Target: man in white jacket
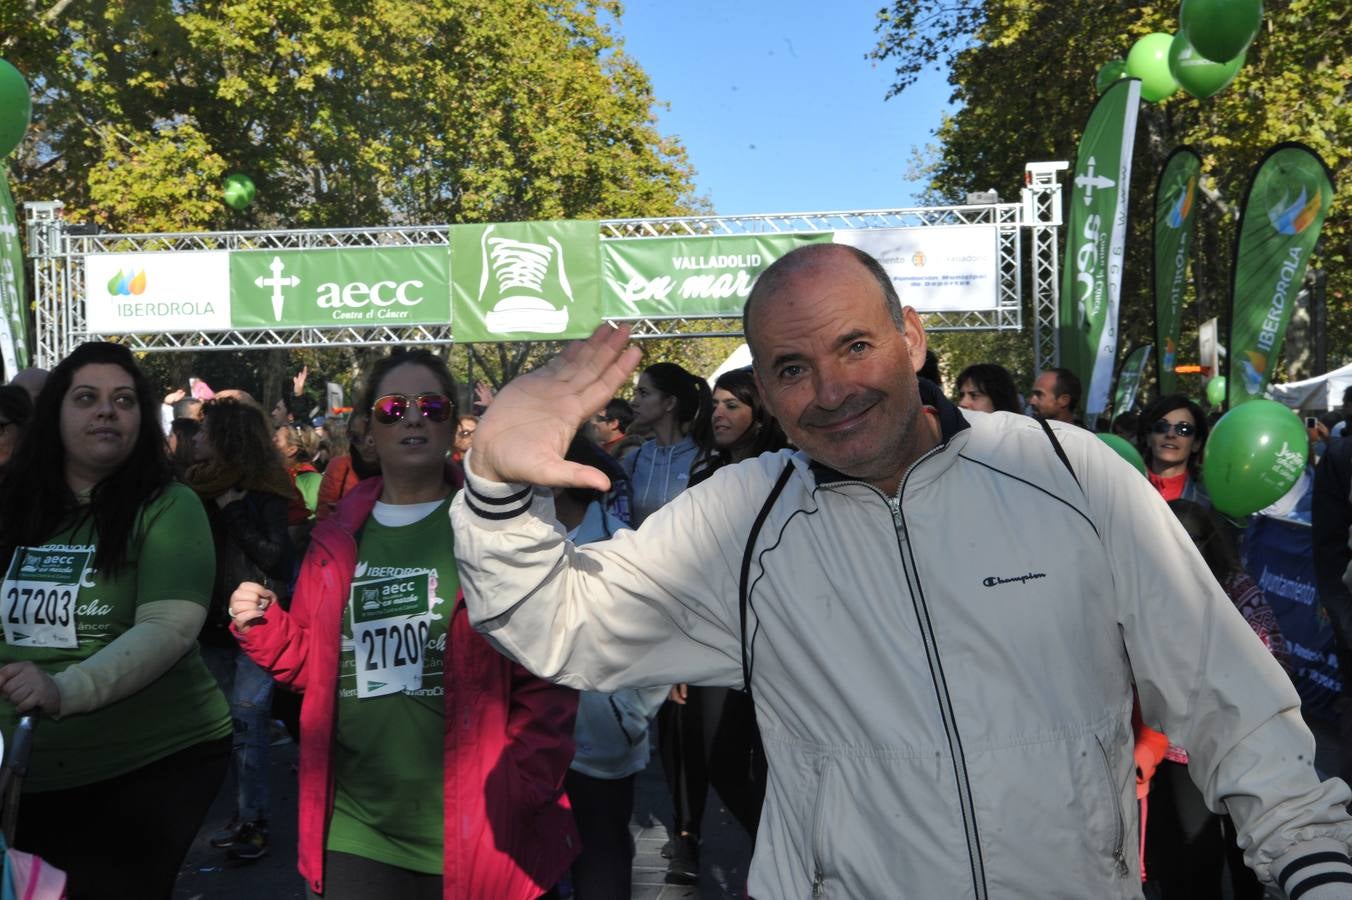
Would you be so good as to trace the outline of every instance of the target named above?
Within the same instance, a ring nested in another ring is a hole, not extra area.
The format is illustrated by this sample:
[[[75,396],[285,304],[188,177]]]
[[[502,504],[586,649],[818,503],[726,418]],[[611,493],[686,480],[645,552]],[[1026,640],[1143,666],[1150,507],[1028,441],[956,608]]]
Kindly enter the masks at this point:
[[[748,300],[745,323],[764,400],[798,448],[726,468],[653,515],[639,531],[578,549],[555,526],[549,486],[606,486],[603,474],[562,459],[574,430],[624,383],[639,361],[623,330],[604,329],[502,390],[482,422],[452,514],[465,597],[475,627],[537,674],[577,688],[603,690],[684,682],[752,689],[771,771],[749,891],[757,897],[1140,897],[1130,717],[1134,687],[1147,722],[1190,750],[1192,774],[1212,808],[1229,808],[1251,867],[1294,899],[1352,898],[1348,788],[1339,780],[1320,783],[1313,770],[1313,743],[1288,680],[1246,626],[1153,488],[1090,434],[1017,416],[960,412],[915,375],[927,346],[917,313],[901,306],[887,275],[868,255],[836,244],[794,250],[763,273]]]

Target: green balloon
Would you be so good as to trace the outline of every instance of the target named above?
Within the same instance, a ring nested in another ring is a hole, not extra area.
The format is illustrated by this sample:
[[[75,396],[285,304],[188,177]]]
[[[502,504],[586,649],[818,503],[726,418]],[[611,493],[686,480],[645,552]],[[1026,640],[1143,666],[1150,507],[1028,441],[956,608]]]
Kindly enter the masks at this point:
[[[1146,466],[1142,456],[1135,446],[1123,437],[1110,433],[1098,433],[1097,437],[1116,452],[1120,456],[1136,468],[1142,475],[1146,475]]]
[[[1226,402],[1227,382],[1226,376],[1219,375],[1213,377],[1207,382],[1206,389],[1206,398],[1209,404],[1213,407],[1220,407]]]
[[[1170,48],[1169,59],[1170,71],[1182,87],[1192,96],[1202,100],[1218,93],[1231,83],[1245,62],[1244,52],[1226,63],[1215,63],[1201,56],[1190,43],[1186,32],[1180,31],[1175,37]]]
[[[1258,32],[1262,19],[1262,0],[1183,0],[1180,12],[1180,28],[1188,34],[1190,43],[1204,58],[1216,63],[1228,63],[1246,50]]]
[[[235,173],[226,177],[224,184],[224,202],[234,209],[241,210],[251,204],[256,195],[256,188],[253,181],[248,176],[241,173]]]
[[[1102,94],[1113,84],[1127,75],[1126,61],[1119,59],[1112,59],[1099,68],[1096,77],[1096,88],[1098,93]]]
[[[1141,80],[1141,96],[1147,101],[1158,102],[1175,93],[1179,86],[1169,68],[1169,50],[1173,40],[1173,35],[1161,32],[1146,35],[1136,41],[1127,56],[1127,74]]]
[[[1301,476],[1308,460],[1308,436],[1301,419],[1286,407],[1272,400],[1254,399],[1237,406],[1221,418],[1212,430],[1204,451],[1203,477],[1206,490],[1216,508],[1227,515],[1238,517],[1249,515],[1271,504],[1285,495]]]
[[[11,64],[0,58],[0,158],[7,157],[22,141],[31,121],[31,98],[28,85],[23,75]]]

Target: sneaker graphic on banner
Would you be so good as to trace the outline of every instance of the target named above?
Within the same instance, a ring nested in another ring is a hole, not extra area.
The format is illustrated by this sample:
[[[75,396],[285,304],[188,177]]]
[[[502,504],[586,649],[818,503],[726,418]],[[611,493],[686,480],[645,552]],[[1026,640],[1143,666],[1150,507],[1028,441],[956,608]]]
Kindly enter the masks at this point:
[[[563,248],[555,238],[548,236],[543,244],[494,235],[496,226],[489,225],[481,236],[482,266],[478,297],[481,308],[492,302],[492,308],[486,313],[485,320],[488,330],[499,333],[531,332],[540,333],[561,333],[567,328],[569,317],[568,307],[557,308],[545,295],[545,279],[552,274],[568,305],[574,302],[573,291],[566,272]]]

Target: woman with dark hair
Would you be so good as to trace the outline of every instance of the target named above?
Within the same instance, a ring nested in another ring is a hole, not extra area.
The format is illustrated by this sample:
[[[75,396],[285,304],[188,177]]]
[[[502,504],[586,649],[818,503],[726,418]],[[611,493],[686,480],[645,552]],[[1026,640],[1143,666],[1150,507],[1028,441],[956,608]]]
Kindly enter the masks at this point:
[[[1147,476],[1166,501],[1183,499],[1211,506],[1200,480],[1202,455],[1209,429],[1203,412],[1195,402],[1180,393],[1159,398],[1146,407],[1139,419],[1137,441],[1147,468]]]
[[[635,425],[650,430],[653,436],[622,461],[629,478],[632,492],[632,524],[636,529],[650,513],[664,505],[687,487],[691,468],[700,449],[691,433],[706,428],[712,404],[708,383],[675,364],[663,362],[648,366],[639,377],[632,401]]]
[[[696,884],[699,870],[699,842],[708,789],[712,785],[735,818],[744,827],[754,844],[766,787],[767,764],[750,698],[740,690],[679,684],[671,689],[670,700],[660,711],[659,732],[660,749],[675,812],[676,834],[671,844],[667,881]],[[751,371],[743,369],[726,372],[715,383],[708,439],[689,479],[692,486],[712,477],[719,468],[786,447],[788,439],[762,402]]]
[[[577,833],[561,789],[572,754],[576,692],[540,681],[499,653],[470,626],[460,593],[448,509],[452,488],[445,464],[455,428],[455,384],[443,360],[426,350],[388,356],[374,368],[362,408],[368,412],[382,475],[362,481],[315,527],[289,610],[279,607],[276,592],[259,583],[243,582],[230,598],[232,627],[246,653],[285,686],[301,693],[299,867],[312,895],[332,900],[475,897],[526,900],[550,892],[578,851]]]
[[[1159,743],[1168,745],[1150,781],[1145,847],[1145,864],[1148,881],[1156,886],[1155,895],[1164,900],[1221,899],[1223,878],[1222,870],[1228,862],[1232,889],[1229,895],[1238,900],[1261,900],[1265,895],[1263,886],[1243,862],[1243,854],[1236,843],[1234,826],[1228,814],[1212,814],[1188,772],[1188,751],[1164,740]],[[1286,667],[1289,654],[1275,615],[1257,582],[1246,572],[1224,528],[1209,508],[1193,501],[1179,499],[1169,504],[1223,589],[1267,649]]]
[[[332,515],[339,501],[361,481],[378,474],[380,467],[370,429],[369,416],[364,413],[353,413],[348,424],[348,453],[334,458],[326,469],[318,491],[316,518],[321,521]]]
[[[33,403],[27,391],[16,385],[0,385],[0,474],[2,474],[20,440],[19,439],[33,414]]]
[[[986,412],[1001,411],[1019,413],[1023,411],[1017,388],[1011,375],[1005,368],[996,364],[984,363],[969,366],[960,372],[956,380],[958,397],[957,404],[960,408]]]
[[[0,654],[0,732],[10,735],[22,714],[42,713],[19,813],[16,845],[69,872],[71,898],[170,898],[181,861],[224,778],[230,750],[230,720],[225,700],[202,660],[195,642],[210,603],[214,558],[207,516],[193,491],[173,482],[159,419],[159,402],[125,346],[92,341],[81,345],[52,371],[6,478],[0,482],[0,556],[7,564],[0,602],[5,637]]]
[[[707,425],[693,435],[701,450],[691,470],[690,485],[699,483],[725,464],[734,463],[780,449],[787,445],[787,440],[778,423],[763,406],[752,372],[748,369],[737,369],[723,373],[716,381],[712,393],[712,409]]]
[[[290,478],[272,443],[267,419],[261,408],[229,399],[215,399],[204,403],[202,423],[194,442],[196,462],[185,472],[185,480],[205,504],[212,529],[217,565],[211,608],[200,638],[203,656],[229,700],[235,730],[233,759],[237,778],[237,805],[229,823],[210,839],[213,846],[227,850],[232,859],[257,860],[268,851],[268,795],[272,678],[241,652],[229,631],[228,602],[235,587],[245,580],[283,587],[289,578],[292,556],[287,530],[287,505],[293,494]]]

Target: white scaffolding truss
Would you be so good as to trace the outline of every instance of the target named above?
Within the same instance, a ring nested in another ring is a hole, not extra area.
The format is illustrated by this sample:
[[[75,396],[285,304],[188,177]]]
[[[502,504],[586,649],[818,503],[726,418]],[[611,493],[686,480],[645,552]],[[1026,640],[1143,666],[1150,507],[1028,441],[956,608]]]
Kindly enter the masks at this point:
[[[383,246],[449,246],[449,226],[136,234],[87,234],[63,221],[60,201],[27,202],[27,222],[35,298],[34,364],[49,368],[84,340],[114,338],[139,351],[195,351],[378,345],[443,345],[455,342],[451,324],[409,326],[310,327],[113,335],[90,332],[85,316],[84,258],[113,252],[337,248]],[[1034,366],[1042,369],[1056,360],[1055,327],[1058,306],[1057,233],[1061,218],[1061,189],[1056,172],[1066,164],[1030,163],[1021,202],[889,210],[601,220],[602,239],[801,233],[888,228],[994,224],[998,235],[999,296],[993,310],[925,313],[927,331],[1020,330],[1023,323],[1022,232],[1031,231],[1032,311],[1035,327]],[[628,320],[635,338],[739,336],[741,319],[716,317],[652,317]],[[686,326],[697,318],[709,329],[690,334]]]

